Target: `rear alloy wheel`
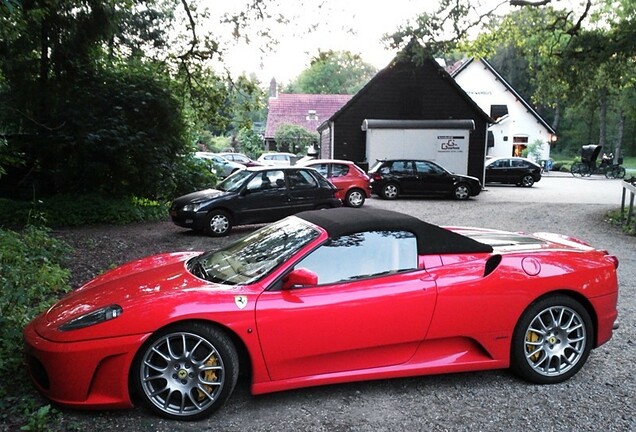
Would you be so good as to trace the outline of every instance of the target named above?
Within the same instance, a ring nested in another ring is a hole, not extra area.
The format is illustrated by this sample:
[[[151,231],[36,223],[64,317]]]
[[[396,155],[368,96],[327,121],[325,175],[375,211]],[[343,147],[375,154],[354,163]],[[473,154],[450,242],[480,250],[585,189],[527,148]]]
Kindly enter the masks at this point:
[[[453,191],[453,195],[456,199],[461,200],[467,200],[470,196],[470,190],[467,184],[459,184],[454,187]]]
[[[520,182],[519,184],[524,187],[532,187],[534,183],[534,179],[532,175],[528,174],[522,177]]]
[[[359,208],[363,205],[365,200],[365,196],[364,192],[359,189],[351,189],[347,194],[345,198],[345,205],[349,207],[355,208]]]
[[[530,306],[522,316],[515,329],[512,342],[511,359],[511,367],[519,376],[533,383],[544,384],[558,383],[567,380],[579,371],[586,361],[591,350],[594,338],[592,322],[589,313],[581,304],[567,296],[557,295],[541,299]]]
[[[382,189],[382,196],[386,199],[393,199],[397,198],[399,194],[399,190],[397,185],[392,183],[387,183]]]
[[[226,211],[220,210],[212,210],[208,215],[206,219],[206,225],[205,227],[206,233],[214,237],[219,237],[227,235],[230,231],[232,227],[232,222],[230,217]]]
[[[133,383],[144,402],[151,410],[166,418],[182,420],[196,420],[207,417],[215,411],[229,398],[237,382],[239,365],[238,355],[230,339],[226,334],[214,327],[199,323],[185,323],[167,329],[151,337],[138,353],[133,366]]]

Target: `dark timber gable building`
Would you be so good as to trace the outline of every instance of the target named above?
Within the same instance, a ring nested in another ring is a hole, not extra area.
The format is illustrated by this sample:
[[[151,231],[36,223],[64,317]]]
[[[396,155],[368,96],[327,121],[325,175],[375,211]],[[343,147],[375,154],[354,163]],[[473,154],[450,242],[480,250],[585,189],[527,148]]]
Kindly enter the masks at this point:
[[[462,158],[461,169],[448,168],[459,173],[466,173],[482,180],[487,142],[487,128],[493,121],[456,83],[454,79],[431,57],[425,58],[421,65],[415,65],[409,56],[399,55],[392,63],[380,72],[359,92],[340,109],[318,127],[320,135],[320,157],[351,160],[365,168],[374,164],[376,160],[368,160],[371,156],[421,158],[436,160],[431,156],[431,147],[440,147],[438,138],[461,138],[451,131],[471,124],[464,136],[465,145],[453,155],[442,156]],[[386,135],[382,144],[369,141],[371,127],[391,129],[395,135]],[[398,148],[404,134],[418,130],[430,132],[413,141],[406,149]],[[395,140],[386,137],[394,136]]]

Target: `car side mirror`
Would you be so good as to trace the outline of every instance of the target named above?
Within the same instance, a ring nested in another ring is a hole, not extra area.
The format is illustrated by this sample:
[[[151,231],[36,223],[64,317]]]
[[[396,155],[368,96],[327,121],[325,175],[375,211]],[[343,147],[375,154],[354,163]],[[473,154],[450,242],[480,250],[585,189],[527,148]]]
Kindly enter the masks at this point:
[[[301,286],[312,286],[318,284],[318,275],[310,270],[303,268],[299,268],[294,270],[290,273],[284,278],[283,283],[282,289],[286,290]]]

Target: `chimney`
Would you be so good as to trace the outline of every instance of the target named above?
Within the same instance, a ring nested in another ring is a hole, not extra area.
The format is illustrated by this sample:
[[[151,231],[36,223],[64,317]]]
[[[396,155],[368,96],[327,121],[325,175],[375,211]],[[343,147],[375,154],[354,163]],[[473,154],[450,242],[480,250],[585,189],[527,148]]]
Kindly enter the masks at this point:
[[[277,83],[275,78],[272,78],[270,82],[269,95],[270,98],[277,98],[278,94]]]

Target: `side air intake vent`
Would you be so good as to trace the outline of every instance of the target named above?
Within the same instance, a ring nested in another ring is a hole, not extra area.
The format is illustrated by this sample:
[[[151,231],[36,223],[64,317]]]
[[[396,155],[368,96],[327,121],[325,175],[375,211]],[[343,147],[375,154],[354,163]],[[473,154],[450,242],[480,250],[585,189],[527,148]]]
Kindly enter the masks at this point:
[[[488,276],[490,274],[497,268],[500,263],[502,259],[501,255],[496,254],[490,257],[487,261],[485,266],[484,277]]]

